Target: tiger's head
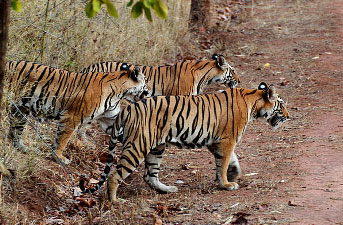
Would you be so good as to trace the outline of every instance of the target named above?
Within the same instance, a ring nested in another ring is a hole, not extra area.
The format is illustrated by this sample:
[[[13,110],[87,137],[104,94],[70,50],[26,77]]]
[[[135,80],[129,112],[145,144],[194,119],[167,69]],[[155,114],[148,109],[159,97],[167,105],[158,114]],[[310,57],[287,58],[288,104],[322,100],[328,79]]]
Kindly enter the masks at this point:
[[[262,98],[256,102],[256,106],[255,107],[257,111],[256,112],[255,117],[258,118],[265,118],[267,121],[272,127],[274,129],[278,128],[280,124],[284,122],[289,119],[289,115],[288,111],[286,107],[286,103],[283,100],[276,92],[275,88],[272,84],[268,87],[266,83],[262,82],[257,89],[261,91]]]
[[[213,54],[212,59],[215,60],[216,68],[217,75],[211,79],[209,83],[210,83],[214,82],[223,84],[227,87],[229,88],[233,88],[237,86],[240,82],[240,80],[233,67],[228,64],[225,59],[223,55],[221,55]]]
[[[146,84],[145,77],[143,73],[141,71],[141,67],[137,66],[130,70],[128,65],[125,63],[123,63],[120,68],[121,71],[128,71],[128,74],[129,78],[125,84],[127,88],[127,90],[123,98],[128,100],[129,101],[134,102],[145,97],[147,97],[151,96],[151,93]]]

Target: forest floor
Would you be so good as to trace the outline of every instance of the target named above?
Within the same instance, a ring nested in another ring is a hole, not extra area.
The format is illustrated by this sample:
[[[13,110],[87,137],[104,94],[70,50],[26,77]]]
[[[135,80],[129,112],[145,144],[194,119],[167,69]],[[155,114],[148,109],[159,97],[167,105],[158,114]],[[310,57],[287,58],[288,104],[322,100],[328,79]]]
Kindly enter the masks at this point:
[[[257,0],[244,6],[242,14],[231,22],[227,29],[206,30],[202,29],[195,34],[200,41],[205,57],[216,48],[234,66],[241,79],[240,87],[256,88],[261,81],[275,85],[279,93],[287,102],[290,118],[279,130],[272,131],[264,121],[252,121],[236,150],[241,164],[243,175],[239,181],[240,189],[233,191],[219,190],[215,181],[215,166],[213,156],[205,149],[182,150],[170,149],[166,151],[162,166],[161,177],[162,183],[178,185],[179,193],[165,194],[158,194],[149,188],[142,179],[143,165],[119,188],[118,196],[128,200],[125,204],[111,205],[105,200],[105,191],[101,190],[94,196],[80,196],[63,171],[51,158],[41,160],[41,170],[37,171],[24,185],[17,183],[6,189],[5,202],[19,202],[16,209],[9,209],[8,219],[0,218],[0,222],[15,221],[19,223],[104,224],[154,224],[154,217],[166,224],[343,224],[343,76],[343,0],[305,0],[301,1],[279,0]],[[94,130],[88,134],[97,140],[97,148],[81,150],[78,142],[69,145],[70,152],[65,155],[73,160],[68,167],[76,184],[82,173],[98,179],[103,165],[99,160],[101,153],[107,152],[108,138],[99,131]],[[266,63],[271,67],[265,68]]]

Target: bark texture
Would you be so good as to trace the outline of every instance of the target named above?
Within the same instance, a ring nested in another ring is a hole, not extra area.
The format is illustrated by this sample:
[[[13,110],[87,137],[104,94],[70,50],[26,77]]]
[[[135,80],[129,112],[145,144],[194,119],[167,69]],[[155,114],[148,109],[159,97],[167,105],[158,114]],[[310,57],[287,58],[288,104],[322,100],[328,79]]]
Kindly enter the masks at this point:
[[[210,15],[209,11],[211,7],[210,0],[193,0],[191,1],[190,18],[190,27],[200,27],[198,26],[208,27],[209,25],[209,19],[210,21],[209,15]]]
[[[0,0],[0,104],[2,100],[3,94],[3,86],[5,74],[6,56],[8,37],[8,31],[10,12],[10,0]],[[0,105],[0,119],[1,117],[1,104]]]

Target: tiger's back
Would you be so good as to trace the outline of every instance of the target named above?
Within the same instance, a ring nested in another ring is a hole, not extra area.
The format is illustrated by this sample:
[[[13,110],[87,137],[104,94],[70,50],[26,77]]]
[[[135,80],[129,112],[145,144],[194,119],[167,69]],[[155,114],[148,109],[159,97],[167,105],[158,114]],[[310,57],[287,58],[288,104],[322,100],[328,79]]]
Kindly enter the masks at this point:
[[[148,88],[151,90],[153,96],[160,95],[178,95],[201,94],[206,86],[212,83],[224,84],[229,87],[235,87],[240,81],[238,76],[232,67],[228,64],[223,56],[219,56],[215,54],[212,59],[200,61],[196,60],[186,60],[178,62],[172,65],[158,66],[140,66],[142,71],[145,75]],[[110,60],[109,62],[100,63],[92,65],[81,71],[85,72],[92,71],[110,72],[117,71],[123,63]],[[131,64],[130,68],[134,66]]]
[[[249,119],[247,111],[247,106],[241,97],[244,91],[249,90],[238,88],[212,94],[205,94],[198,96],[191,95],[187,96],[156,96],[144,99],[127,107],[120,113],[116,122],[117,126],[116,132],[123,128],[123,143],[136,141],[140,139],[146,139],[138,148],[146,148],[155,149],[159,144],[172,143],[186,147],[202,147],[210,145],[223,138],[222,134],[225,133],[225,136],[230,137],[232,142],[238,142],[246,124]],[[131,131],[136,131],[133,135]]]
[[[57,154],[63,161],[69,162],[62,154],[71,135],[76,128],[81,124],[88,123],[92,120],[97,120],[105,131],[110,132],[113,126],[113,120],[120,110],[120,100],[124,98],[132,98],[128,95],[139,96],[146,88],[144,76],[139,69],[110,73],[92,72],[84,74],[57,69],[47,66],[31,62],[22,61],[18,62],[8,62],[7,67],[10,73],[7,80],[9,84],[9,90],[12,90],[16,99],[11,106],[10,119],[11,124],[9,137],[14,145],[20,149],[26,149],[20,141],[20,137],[22,133],[26,122],[25,115],[33,114],[35,117],[43,119],[57,119],[59,123],[56,139],[55,146],[57,150]]]

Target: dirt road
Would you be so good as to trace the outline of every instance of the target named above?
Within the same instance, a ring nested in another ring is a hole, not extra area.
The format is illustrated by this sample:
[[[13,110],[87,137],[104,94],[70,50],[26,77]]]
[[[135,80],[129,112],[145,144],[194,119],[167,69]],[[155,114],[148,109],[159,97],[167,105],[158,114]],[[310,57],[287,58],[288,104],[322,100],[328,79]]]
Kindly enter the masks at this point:
[[[258,199],[258,205],[267,204],[267,209],[275,209],[277,213],[272,213],[268,216],[258,213],[253,213],[252,217],[256,218],[251,223],[267,221],[274,218],[274,223],[315,224],[343,224],[343,110],[343,0],[315,0],[311,1],[256,1],[252,11],[252,19],[238,27],[241,34],[232,35],[230,46],[239,39],[238,48],[242,51],[233,53],[236,62],[244,73],[243,84],[250,83],[255,84],[261,79],[278,84],[281,91],[288,100],[292,119],[283,131],[273,134],[277,136],[282,135],[279,139],[290,145],[278,143],[283,153],[277,152],[269,163],[277,164],[274,170],[267,169],[265,179],[276,180],[275,176],[279,176],[282,183],[275,186],[274,194],[266,194],[264,199]],[[242,153],[243,160],[245,167],[250,167],[253,160],[251,157],[246,158]],[[241,147],[255,144],[251,138],[246,137]],[[267,62],[271,64],[270,69],[266,69],[262,66]],[[259,134],[251,130],[251,136]],[[243,42],[247,46],[239,48]],[[255,171],[261,171],[257,165]],[[268,137],[265,143],[268,145]],[[268,159],[263,155],[264,160]],[[278,147],[273,145],[274,149]]]
[[[306,153],[296,160],[298,168],[303,172],[302,176],[298,177],[292,183],[296,190],[294,200],[296,207],[288,213],[300,224],[343,224],[343,166],[342,162],[343,156],[343,112],[342,114],[343,77],[343,1],[323,1],[318,7],[314,7],[311,11],[320,14],[320,19],[314,22],[317,27],[314,38],[323,39],[312,50],[314,57],[319,56],[316,66],[311,68],[312,74],[316,81],[316,86],[310,88],[315,92],[311,95],[313,107],[310,108],[306,121],[308,125],[299,135],[304,135],[305,139],[313,140],[312,144],[302,144],[298,147],[307,151]]]

